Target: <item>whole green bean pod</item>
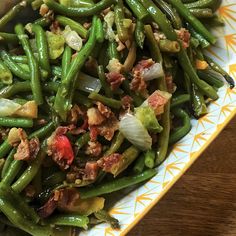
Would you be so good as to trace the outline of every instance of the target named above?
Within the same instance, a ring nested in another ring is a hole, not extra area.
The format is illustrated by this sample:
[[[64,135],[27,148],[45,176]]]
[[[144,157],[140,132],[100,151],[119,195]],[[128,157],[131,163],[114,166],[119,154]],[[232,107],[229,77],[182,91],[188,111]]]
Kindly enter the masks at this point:
[[[51,217],[47,220],[48,223],[54,225],[71,226],[77,227],[81,228],[86,229],[88,228],[89,218],[86,216],[84,216],[76,214],[67,214],[63,215],[61,214],[59,215],[58,215]]]
[[[11,58],[13,61],[17,63],[28,64],[27,56],[21,55],[12,55]]]
[[[124,21],[125,19],[123,7],[123,2],[122,0],[118,0],[117,4],[116,4],[114,9],[115,15],[115,21],[118,37],[121,42],[126,42],[128,40],[129,36],[128,28],[126,26],[125,28]]]
[[[209,18],[213,17],[213,14],[212,9],[208,8],[201,9],[195,8],[191,9],[189,9],[190,13],[194,15],[195,17],[200,18]]]
[[[45,143],[44,142],[37,156],[30,164],[22,174],[16,182],[12,185],[12,189],[16,192],[22,192],[23,189],[30,183],[37,173],[46,155],[45,147]]]
[[[79,137],[79,138],[76,142],[75,144],[78,150],[79,150],[90,141],[90,133],[88,132],[85,133],[81,135],[83,136]]]
[[[96,38],[99,43],[103,43],[103,42],[105,38],[103,27],[103,25],[99,17],[97,20],[97,27]]]
[[[189,116],[183,109],[178,108],[178,109],[173,110],[174,115],[178,118],[182,120],[183,123],[181,127],[174,129],[175,130],[171,132],[170,137],[169,143],[172,144],[176,143],[178,141],[186,135],[191,129],[191,124]]]
[[[182,26],[182,21],[179,15],[176,10],[177,9],[172,8],[172,6],[168,4],[168,3],[163,0],[154,0],[158,7],[165,13],[167,17],[171,22],[175,29],[180,29]]]
[[[107,156],[112,154],[118,151],[118,150],[124,141],[125,138],[124,137],[121,132],[118,132],[115,137],[114,137],[109,149],[104,153],[104,156]]]
[[[39,63],[42,69],[46,70],[49,74],[50,76],[51,72],[51,69],[49,59],[49,51],[48,44],[45,31],[43,29],[40,25],[36,24],[35,23],[32,27],[32,31],[34,32],[35,36],[38,53],[38,57]]]
[[[19,12],[23,10],[27,5],[27,1],[23,0],[25,1],[21,1],[13,7],[4,15],[0,18],[0,29],[2,29],[6,24],[17,16]]]
[[[187,7],[179,0],[169,0],[172,5],[176,8],[179,13],[186,21],[190,23],[195,30],[204,37],[205,37],[207,41],[208,41],[212,44],[215,44],[216,40],[216,39],[206,28],[196,17],[192,15]]]
[[[128,177],[124,177],[116,179],[110,182],[106,182],[99,185],[95,187],[91,188],[84,188],[79,191],[81,199],[85,199],[102,195],[117,191],[142,182],[147,180],[151,178],[156,175],[156,170],[152,169],[150,169],[145,171],[140,174],[138,174]]]
[[[112,98],[113,96],[111,89],[109,85],[106,80],[106,77],[103,66],[101,65],[99,66],[98,67],[98,74],[100,82],[101,82],[102,88],[104,91],[106,96]]]
[[[11,33],[0,32],[0,42],[10,43],[14,44],[18,44],[18,39],[16,35]]]
[[[145,158],[144,154],[143,154],[139,156],[136,161],[133,168],[134,173],[139,174],[143,172],[145,165]]]
[[[172,109],[177,107],[185,103],[190,101],[190,97],[191,98],[189,94],[181,94],[177,96],[173,96],[172,99],[170,107]]]
[[[72,57],[72,49],[68,46],[66,46],[63,53],[62,60],[62,68],[61,77],[65,77],[68,72],[70,64]]]
[[[12,147],[9,143],[7,139],[5,140],[4,141],[0,146],[0,158],[4,158],[10,151],[12,148]]]
[[[137,1],[135,0],[125,0],[127,4],[134,14],[140,21],[147,18],[148,17],[148,13],[146,9]]]
[[[83,38],[87,38],[88,32],[80,23],[73,20],[67,17],[61,15],[57,15],[55,19],[61,24],[61,25],[66,26],[68,25],[71,29],[75,31]]]
[[[89,39],[85,45],[80,51],[77,56],[73,59],[71,65],[67,74],[63,79],[62,77],[62,82],[57,92],[54,104],[54,108],[55,110],[60,116],[65,121],[67,117],[67,113],[71,106],[71,102],[70,100],[72,91],[75,89],[70,87],[76,82],[76,76],[77,74],[84,64],[84,63],[87,58],[91,53],[95,46],[96,42],[96,35],[97,17],[94,17]]]
[[[197,73],[200,78],[205,81],[211,85],[216,87],[217,88],[222,88],[220,87],[224,86],[224,84],[223,80],[221,80],[217,74],[218,73],[211,70],[198,70]],[[220,75],[221,77],[221,74]]]
[[[145,40],[144,25],[142,21],[138,20],[137,20],[135,28],[135,39],[138,46],[142,49],[143,49],[144,42]]]
[[[0,53],[1,58],[9,69],[10,69],[11,72],[18,77],[23,79],[26,80],[30,80],[30,74],[26,71],[24,70],[18,65],[14,61],[9,54],[5,50],[1,50]]]
[[[119,100],[114,99],[106,97],[95,92],[93,92],[89,94],[88,98],[90,98],[90,99],[95,101],[99,101],[106,105],[115,109],[120,109],[122,105],[121,101]]]
[[[90,107],[93,105],[92,101],[86,96],[76,91],[74,95],[73,101],[76,103],[83,105],[89,108]]]
[[[42,17],[37,19],[34,21],[34,25],[35,24],[39,25],[44,28],[45,27],[49,26],[52,20],[51,17]]]
[[[19,39],[26,54],[28,61],[30,69],[31,85],[32,91],[34,98],[35,102],[40,105],[41,104],[43,103],[43,98],[41,86],[40,81],[39,66],[37,60],[36,60],[32,51],[31,48],[28,38],[29,37],[25,34],[23,25],[21,24],[17,24],[15,27],[15,31]]]
[[[163,52],[176,53],[180,51],[180,46],[178,42],[179,41],[172,41],[167,39],[163,39],[159,41],[159,46],[161,51]]]
[[[110,41],[108,44],[108,55],[110,60],[113,59],[115,59],[120,60],[120,56],[117,50],[118,45],[117,44],[115,41]]]
[[[16,127],[29,128],[33,127],[33,121],[32,119],[20,118],[3,117],[0,117],[0,126],[9,127]]]
[[[16,150],[17,149],[13,148],[6,159],[1,173],[1,177],[3,180],[3,178],[6,174],[11,164],[14,159],[14,156],[16,152]]]
[[[190,3],[183,4],[186,6],[186,7],[190,9],[195,8],[203,8],[212,7],[215,3],[216,5],[217,0],[200,0]]]
[[[229,84],[231,89],[234,88],[235,84],[235,82],[233,78],[217,63],[211,58],[205,55],[204,56],[204,57],[207,61],[211,68],[217,72],[223,75],[225,79],[228,83]]]
[[[92,6],[84,7],[79,7],[81,8],[75,7],[67,7],[61,4],[60,4],[53,0],[44,0],[44,2],[50,9],[54,10],[54,12],[68,16],[75,17],[82,17],[91,16],[96,14],[109,7],[114,3],[115,3],[115,0],[102,0]]]
[[[154,168],[155,164],[155,157],[156,159],[155,151],[153,150],[149,150],[145,152],[144,157],[145,155],[145,160],[144,162],[146,167],[150,168],[150,169]]]

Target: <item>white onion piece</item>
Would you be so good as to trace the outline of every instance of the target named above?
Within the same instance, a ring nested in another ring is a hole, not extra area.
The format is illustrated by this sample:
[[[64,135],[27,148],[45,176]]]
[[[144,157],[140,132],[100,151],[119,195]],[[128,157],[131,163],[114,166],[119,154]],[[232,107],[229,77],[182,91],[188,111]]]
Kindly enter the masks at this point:
[[[152,141],[152,139],[147,130],[143,125],[135,116],[128,113],[122,117],[122,118],[119,124],[119,128],[120,132],[124,135],[124,137],[128,140],[135,146],[141,150],[146,150],[151,149]]]
[[[16,112],[20,107],[21,109],[21,105],[11,100],[3,98],[0,98],[0,117],[10,116]]]
[[[142,76],[145,81],[147,81],[159,78],[165,75],[164,74],[164,73],[162,65],[160,63],[156,63],[151,66],[147,68],[145,68],[142,72]]]
[[[84,72],[80,72],[78,78],[78,83],[77,88],[83,91],[88,92],[99,92],[101,88],[101,84],[100,80],[96,78],[83,73]]]

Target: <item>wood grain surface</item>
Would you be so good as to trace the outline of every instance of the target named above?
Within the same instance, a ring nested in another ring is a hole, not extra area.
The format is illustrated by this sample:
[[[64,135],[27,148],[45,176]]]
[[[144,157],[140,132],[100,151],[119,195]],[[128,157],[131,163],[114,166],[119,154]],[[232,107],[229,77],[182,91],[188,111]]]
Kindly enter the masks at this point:
[[[160,201],[138,224],[128,235],[131,236],[218,236],[236,236],[236,116],[230,123],[192,166]]]

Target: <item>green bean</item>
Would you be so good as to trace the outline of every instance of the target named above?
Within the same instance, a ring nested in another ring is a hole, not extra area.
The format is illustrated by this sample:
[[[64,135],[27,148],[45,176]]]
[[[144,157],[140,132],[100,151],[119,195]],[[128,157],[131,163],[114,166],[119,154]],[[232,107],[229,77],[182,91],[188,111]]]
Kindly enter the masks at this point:
[[[92,102],[89,98],[88,100],[88,97],[80,93],[79,93],[76,91],[74,95],[74,99],[73,97],[74,102],[85,106],[89,108],[90,107],[94,104]]]
[[[43,0],[34,0],[31,4],[33,10],[36,10],[40,8],[43,3]]]
[[[28,64],[28,61],[26,56],[22,55],[18,56],[19,55],[12,55],[11,58],[13,61],[17,63]]]
[[[0,29],[2,29],[6,24],[17,16],[19,12],[23,10],[26,6],[27,5],[27,1],[22,1],[20,2],[13,7],[1,18],[0,19]]]
[[[50,122],[46,125],[30,134],[29,137],[30,139],[36,137],[39,139],[43,139],[47,136],[55,129],[57,124],[53,121]]]
[[[50,227],[46,226],[39,226],[34,223],[28,219],[26,215],[21,212],[21,210],[16,208],[14,203],[10,202],[9,197],[4,191],[1,191],[0,192],[0,209],[14,225],[32,235],[43,236],[50,236],[52,232],[51,231]]]
[[[179,41],[171,41],[167,39],[163,39],[159,41],[159,46],[161,51],[163,52],[176,53],[180,51],[180,46],[178,42]]]
[[[29,37],[25,34],[24,29],[22,24],[17,24],[15,27],[15,31],[19,39],[26,54],[28,61],[30,69],[31,85],[33,95],[35,102],[39,105],[43,103],[42,89],[41,88],[39,71],[39,67],[38,63],[33,54],[28,38]]]
[[[189,31],[190,32],[192,37],[196,38],[199,42],[202,48],[206,48],[206,47],[210,46],[210,44],[202,35],[198,33],[188,24],[187,26]]]
[[[160,50],[160,49],[156,40],[151,26],[149,25],[145,25],[144,27],[146,36],[148,43],[149,50],[151,54],[153,60],[157,62],[161,62],[162,60],[162,56]]]
[[[42,18],[38,18],[38,19],[34,21],[34,25],[35,24],[39,25],[44,28],[45,27],[49,26],[52,20],[50,17],[40,17]]]
[[[0,117],[0,126],[9,127],[17,127],[28,128],[33,127],[33,121],[32,119],[20,118],[3,117]]]
[[[198,70],[197,73],[199,77],[211,85],[216,87],[217,88],[222,88],[220,87],[224,86],[224,82],[218,77],[220,76],[214,73],[216,73],[218,72],[213,73],[211,70]],[[219,75],[221,76],[221,74]]]
[[[63,51],[62,62],[62,70],[61,75],[62,73],[61,77],[65,77],[69,70],[69,66],[72,58],[72,49],[68,46],[66,46],[64,52]]]
[[[100,19],[101,18],[98,18],[97,23],[97,28],[96,37],[98,42],[101,43],[104,41],[105,37],[102,23]]]
[[[134,0],[125,0],[127,4],[134,14],[140,21],[146,19],[148,17],[148,13],[147,11],[138,1]]]
[[[43,185],[48,187],[52,187],[56,186],[61,183],[65,180],[66,174],[63,172],[60,171],[56,172],[52,174],[46,178],[44,179],[43,184]]]
[[[83,38],[87,38],[88,32],[81,24],[69,18],[64,16],[59,15],[55,18],[61,25],[66,26],[68,25],[71,29],[75,31]]]
[[[120,60],[120,56],[117,50],[118,45],[117,44],[115,41],[110,41],[108,45],[108,55],[110,60],[113,59],[115,59]]]
[[[93,92],[89,94],[88,98],[90,98],[90,99],[95,101],[99,101],[106,105],[115,109],[120,109],[122,105],[121,101],[110,98],[108,98],[95,92]]]
[[[144,159],[145,166],[151,169],[154,168],[155,164],[155,157],[156,159],[155,151],[153,150],[149,150],[145,152],[144,157],[145,155],[145,161]]]
[[[28,73],[24,70],[22,70],[22,68],[14,62],[10,55],[4,50],[1,50],[0,53],[0,55],[2,59],[4,62],[14,75],[16,75],[16,76],[25,80],[29,80],[30,78],[30,74]]]
[[[192,99],[191,97],[192,103],[192,107],[194,112],[194,116],[198,118],[199,117],[204,115],[207,114],[207,107],[205,102],[204,97],[199,90],[193,83],[192,85]]]
[[[62,214],[60,215],[56,215],[58,216],[51,217],[48,219],[47,220],[48,223],[54,225],[72,226],[79,227],[85,229],[89,228],[88,227],[89,219],[87,216],[84,216],[76,214],[68,214],[62,215]]]
[[[54,10],[54,12],[68,16],[77,17],[81,17],[90,16],[94,15],[98,13],[115,3],[115,0],[102,0],[92,6],[76,8],[72,7],[67,7],[56,2],[57,1],[51,0],[44,0],[44,2],[50,9]]]
[[[216,41],[216,39],[205,27],[197,18],[190,13],[190,12],[180,0],[170,0],[170,2],[177,10],[182,17],[188,22],[192,25],[192,27],[208,41],[212,44],[214,44]]]
[[[91,53],[95,46],[96,42],[96,33],[97,19],[98,18],[94,17],[91,31],[89,39],[85,45],[80,51],[74,59],[73,59],[68,72],[66,76],[64,77],[56,95],[54,106],[55,111],[58,113],[63,120],[66,120],[68,110],[70,109],[71,103],[70,99],[72,91],[75,88],[71,88],[71,84],[73,86],[76,81],[76,76],[84,64],[84,63],[87,58]]]
[[[43,144],[40,151],[39,152],[37,156],[29,165],[16,182],[12,185],[12,189],[17,192],[20,192],[30,183],[37,173],[39,169],[40,168],[44,158],[45,158],[46,154],[45,150],[44,149],[44,145],[46,144]]]
[[[2,180],[6,175],[8,173],[9,167],[10,167],[12,162],[13,162],[15,153],[16,153],[16,149],[14,148],[13,148],[6,159],[6,160],[3,167],[1,174],[1,176]],[[14,176],[13,180],[15,178]],[[2,181],[4,182],[3,179]]]
[[[183,110],[179,108],[174,110],[173,111],[174,115],[178,118],[182,120],[183,124],[181,127],[174,129],[175,130],[171,132],[169,143],[172,144],[176,143],[178,141],[186,135],[191,129],[191,124],[190,119],[187,113]]]
[[[104,156],[107,156],[112,154],[118,151],[118,150],[124,141],[125,138],[124,137],[121,132],[118,132],[115,137],[114,137],[112,142],[109,148],[104,154]]]
[[[212,9],[208,8],[202,9],[195,8],[193,9],[189,9],[190,13],[194,15],[195,17],[200,18],[209,18],[213,17],[213,14]]]
[[[143,154],[139,156],[136,161],[133,168],[134,173],[139,174],[143,172],[145,165],[145,158],[144,154]]]
[[[121,42],[126,42],[129,38],[129,34],[128,29],[124,24],[125,17],[124,14],[123,8],[123,4],[122,0],[118,0],[117,4],[116,4],[114,9],[115,15],[115,21],[118,37]]]
[[[90,133],[88,132],[86,133],[85,133],[77,140],[75,144],[78,150],[79,150],[84,146],[90,141]]]
[[[39,63],[42,69],[46,70],[49,74],[50,76],[51,72],[51,69],[49,59],[49,52],[48,45],[47,41],[46,34],[41,26],[37,24],[34,24],[32,27],[32,31],[34,32],[35,36],[38,53],[38,57]]]
[[[16,204],[18,209],[19,209],[34,223],[38,223],[40,219],[40,218],[33,209],[34,208],[29,207],[28,205],[22,197],[18,194],[14,192],[10,186],[1,182],[0,187],[1,190],[0,191],[4,191],[4,195],[5,193],[15,205]]]
[[[190,9],[195,8],[203,8],[212,7],[215,3],[216,5],[216,0],[198,0],[198,1],[190,3],[185,4],[186,7]]]
[[[6,43],[18,44],[18,39],[16,35],[11,33],[0,32],[0,42],[2,42],[2,41]]]
[[[9,143],[7,139],[0,145],[0,158],[4,158],[10,151],[12,148],[12,147]]]
[[[143,49],[144,41],[145,41],[144,26],[143,22],[139,20],[137,20],[135,28],[135,39],[138,46],[142,49]]]
[[[122,153],[122,155],[121,160],[117,163],[115,167],[112,168],[111,172],[114,176],[115,178],[118,175],[128,167],[138,156],[140,151],[135,147],[133,146],[131,146]]]
[[[193,48],[197,48],[200,44],[199,40],[195,38],[192,36],[191,36],[190,40],[190,44]]]
[[[106,80],[106,78],[103,66],[101,65],[99,66],[98,67],[98,74],[100,82],[101,82],[102,88],[104,91],[106,96],[109,97],[113,97],[113,95],[110,87]]]
[[[110,215],[107,211],[103,210],[100,210],[96,212],[95,211],[94,215],[99,221],[100,222],[105,222],[109,224],[110,226],[111,224],[112,229],[120,229],[119,221],[115,218]]]
[[[190,101],[190,95],[188,94],[183,94],[176,96],[172,97],[172,99],[170,107],[172,109],[178,107],[183,104]]]
[[[57,77],[60,78],[62,77],[62,68],[58,66],[52,66],[52,75]]]
[[[0,83],[5,84],[12,84],[13,82],[13,76],[11,72],[8,67],[4,64],[4,63],[0,58]]]
[[[127,187],[132,186],[136,184],[140,183],[149,179],[156,175],[156,170],[152,169],[150,169],[145,171],[140,174],[137,174],[132,176],[115,179],[113,181],[104,183],[92,188],[84,188],[80,190],[80,195],[81,199],[85,199],[102,195],[117,191]]]
[[[204,57],[207,61],[211,68],[217,72],[223,75],[225,79],[228,83],[229,84],[231,89],[234,88],[235,84],[234,80],[221,66],[212,59],[209,57],[205,55],[204,56]]]
[[[170,5],[166,2],[162,0],[154,0],[158,7],[165,13],[167,17],[171,22],[175,29],[180,29],[182,26],[182,21],[179,15],[176,11],[176,9],[172,8],[171,5]]]
[[[225,23],[223,19],[217,15],[213,15],[213,17],[209,18],[204,18],[206,19],[202,18],[201,21],[201,22],[209,27],[220,27],[225,26]]]
[[[35,195],[38,196],[43,191],[42,186],[42,168],[40,168],[38,172],[34,178],[33,178],[32,183],[33,189],[34,187]]]

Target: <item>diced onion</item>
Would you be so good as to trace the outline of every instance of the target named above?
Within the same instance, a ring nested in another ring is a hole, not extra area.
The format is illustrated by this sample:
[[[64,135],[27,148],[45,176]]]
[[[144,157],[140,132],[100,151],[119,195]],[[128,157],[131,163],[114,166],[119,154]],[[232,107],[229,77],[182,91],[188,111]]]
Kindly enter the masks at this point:
[[[3,98],[0,98],[0,117],[10,116],[16,112],[21,106],[21,105],[11,100]]]
[[[142,76],[145,81],[147,81],[159,78],[165,75],[164,74],[164,73],[162,65],[160,63],[156,63],[151,66],[147,68],[145,68],[142,72]]]

